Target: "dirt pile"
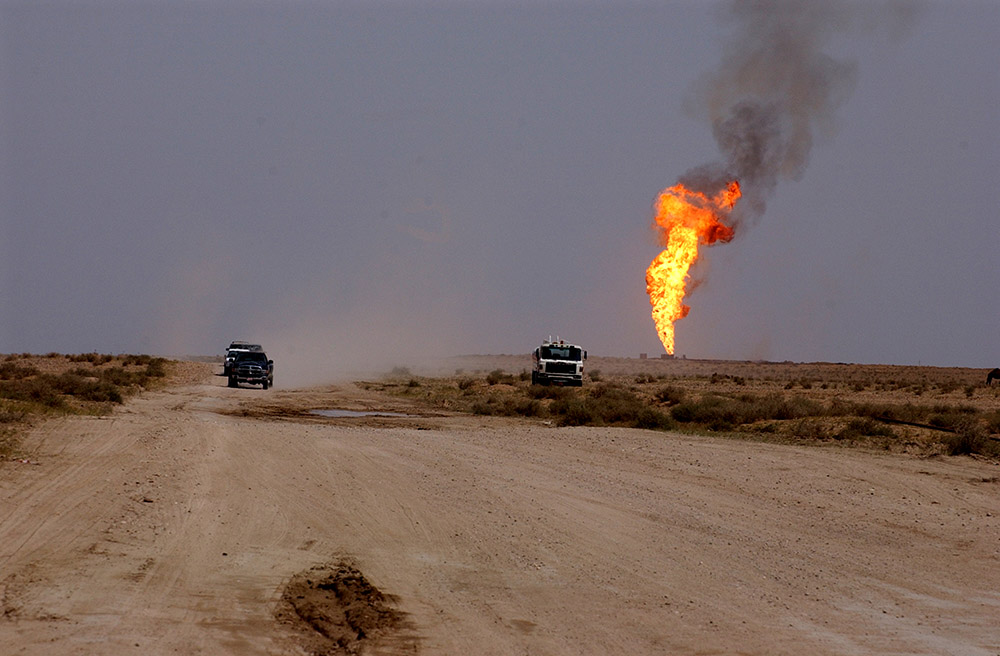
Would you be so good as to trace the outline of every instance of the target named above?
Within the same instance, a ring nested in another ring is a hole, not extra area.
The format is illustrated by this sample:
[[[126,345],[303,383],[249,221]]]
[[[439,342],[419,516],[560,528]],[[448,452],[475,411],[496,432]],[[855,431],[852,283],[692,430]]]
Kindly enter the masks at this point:
[[[400,627],[403,621],[403,614],[391,607],[392,600],[368,581],[355,565],[344,560],[333,563],[315,566],[292,577],[285,588],[277,614],[280,621],[297,626],[302,631],[303,645],[310,653],[320,656],[330,656],[359,653],[363,646]]]

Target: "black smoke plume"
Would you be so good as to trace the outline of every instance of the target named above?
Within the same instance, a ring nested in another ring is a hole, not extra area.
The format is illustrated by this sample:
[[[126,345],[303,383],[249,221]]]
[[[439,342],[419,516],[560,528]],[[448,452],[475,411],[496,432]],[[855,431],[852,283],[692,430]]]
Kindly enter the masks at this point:
[[[849,98],[858,78],[856,62],[828,54],[837,36],[848,34],[867,34],[875,38],[900,35],[915,17],[916,3],[903,1],[851,3],[831,0],[733,0],[727,7],[724,20],[732,25],[732,34],[727,38],[719,68],[698,80],[687,110],[710,121],[723,161],[689,170],[679,181],[690,187],[713,194],[730,180],[738,179],[744,194],[732,219],[758,218],[764,213],[766,202],[780,181],[800,179],[806,168],[815,139],[833,134],[835,111]]]

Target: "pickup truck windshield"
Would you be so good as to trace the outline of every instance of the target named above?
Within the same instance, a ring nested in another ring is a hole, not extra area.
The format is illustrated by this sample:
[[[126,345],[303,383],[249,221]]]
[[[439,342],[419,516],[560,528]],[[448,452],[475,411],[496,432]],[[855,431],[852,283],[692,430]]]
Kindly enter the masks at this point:
[[[266,364],[267,358],[265,354],[261,352],[246,352],[244,353],[239,353],[236,358],[236,362],[257,362]]]
[[[541,359],[550,360],[559,360],[579,362],[582,358],[582,349],[575,347],[542,346],[540,352]]]

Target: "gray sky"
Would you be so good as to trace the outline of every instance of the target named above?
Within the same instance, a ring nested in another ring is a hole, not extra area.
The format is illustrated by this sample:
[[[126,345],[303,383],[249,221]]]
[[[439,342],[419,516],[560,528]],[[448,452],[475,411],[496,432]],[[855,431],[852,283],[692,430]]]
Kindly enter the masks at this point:
[[[279,363],[397,361],[424,354],[528,352],[550,333],[580,343],[596,355],[631,356],[662,353],[645,291],[644,269],[660,250],[650,226],[654,197],[690,170],[720,158],[710,119],[697,102],[699,85],[720,72],[738,28],[722,5],[704,2],[450,2],[30,2],[0,1],[0,351],[219,353],[232,338],[260,340]],[[706,250],[689,316],[677,324],[677,354],[686,357],[975,366],[1000,366],[997,179],[1000,172],[999,3],[985,1],[927,2],[907,20],[868,2],[845,30],[831,30],[817,46],[853,71],[847,94],[816,128],[806,165],[768,191],[766,212],[743,222],[735,240]]]

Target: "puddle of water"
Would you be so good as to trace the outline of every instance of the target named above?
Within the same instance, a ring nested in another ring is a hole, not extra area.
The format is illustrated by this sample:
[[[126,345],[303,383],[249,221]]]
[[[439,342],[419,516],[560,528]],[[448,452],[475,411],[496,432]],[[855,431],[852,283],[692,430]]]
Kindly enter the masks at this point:
[[[377,411],[357,411],[337,409],[319,409],[317,410],[310,410],[311,414],[321,415],[320,416],[340,418],[347,417],[414,417],[415,415],[401,413]]]

